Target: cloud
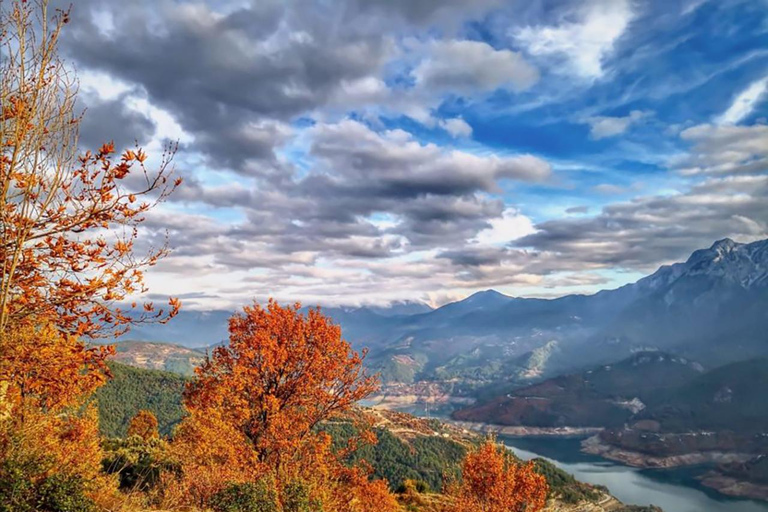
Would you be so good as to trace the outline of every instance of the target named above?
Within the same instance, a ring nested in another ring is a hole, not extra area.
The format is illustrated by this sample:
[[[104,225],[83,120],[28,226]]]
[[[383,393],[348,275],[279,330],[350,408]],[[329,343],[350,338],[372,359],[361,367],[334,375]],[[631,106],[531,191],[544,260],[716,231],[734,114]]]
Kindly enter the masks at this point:
[[[628,190],[624,187],[618,185],[612,184],[599,184],[591,188],[594,192],[605,195],[618,195],[625,194]]]
[[[140,244],[163,244],[167,230],[174,252],[147,276],[154,291],[180,293],[201,304],[228,307],[256,296],[330,304],[459,297],[477,288],[510,286],[517,294],[552,294],[552,286],[589,291],[605,283],[603,269],[651,269],[725,235],[745,240],[766,235],[766,127],[740,125],[760,107],[763,96],[748,88],[717,123],[704,124],[696,109],[700,96],[683,97],[679,92],[732,77],[722,71],[758,63],[761,48],[743,55],[744,39],[716,40],[727,61],[700,53],[699,33],[677,11],[694,2],[664,8],[631,0],[535,1],[520,5],[493,0],[198,1],[194,2],[79,0],[62,42],[69,58],[83,74],[83,104],[89,105],[84,141],[108,134],[122,143],[182,139],[177,162],[186,182],[165,206],[148,214]],[[637,194],[625,172],[644,173],[653,165],[647,188],[664,192],[597,207],[577,199],[580,192]],[[643,134],[643,155],[622,137],[651,112],[626,108],[654,109],[679,127],[674,133]],[[589,127],[593,140],[616,137],[619,144],[583,144],[583,131],[573,120]],[[700,58],[688,73],[676,59],[691,59],[689,44]],[[565,152],[578,145],[584,160],[565,162]],[[660,103],[673,91],[681,101]],[[699,10],[697,22],[713,9]],[[667,160],[669,173],[657,168]]]
[[[363,189],[363,184],[371,191],[394,197],[414,197],[427,194],[444,195],[465,194],[476,191],[492,192],[497,190],[497,181],[504,179],[539,182],[548,178],[552,169],[547,162],[531,155],[500,157],[494,155],[483,157],[456,150],[445,150],[433,144],[423,144],[413,139],[411,135],[401,130],[393,130],[377,133],[361,123],[353,120],[345,120],[335,124],[319,124],[310,130],[312,141],[310,152],[327,171],[333,170],[343,182],[332,178],[326,179],[342,189],[359,184]]]
[[[442,120],[440,121],[439,125],[446,131],[454,137],[470,137],[472,134],[472,127],[465,121],[461,117]]]
[[[156,125],[150,117],[127,106],[127,100],[130,93],[123,93],[113,99],[104,100],[94,95],[84,95],[79,99],[85,106],[86,111],[80,126],[80,146],[92,150],[97,149],[106,142],[113,141],[118,149],[131,147],[136,143],[145,144],[155,135]],[[110,137],[106,141],[105,137]]]
[[[370,0],[357,0],[349,3],[348,8],[355,8],[368,15],[373,12],[378,16],[389,16],[396,15],[411,23],[420,24],[426,24],[438,21],[450,21],[471,19],[482,14],[487,10],[500,4],[502,0]]]
[[[171,112],[184,129],[194,136],[196,149],[205,155],[214,166],[225,166],[244,174],[274,173],[279,162],[273,148],[284,140],[287,122],[327,103],[344,87],[378,76],[383,65],[391,57],[392,41],[383,33],[370,35],[356,30],[328,30],[328,26],[338,26],[344,16],[343,10],[305,12],[281,2],[261,2],[228,11],[217,10],[216,5],[200,3],[178,5],[168,2],[134,2],[117,7],[106,0],[90,0],[77,5],[74,22],[63,40],[63,47],[80,66],[105,73],[132,86],[144,88],[150,103]],[[100,31],[95,24],[94,11],[111,14],[114,30]],[[146,16],[147,12],[154,13],[150,21]]]
[[[535,225],[537,231],[516,241],[516,246],[559,255],[563,258],[581,262],[586,266],[619,267],[647,271],[663,263],[685,258],[692,250],[709,245],[712,241],[728,236],[745,242],[768,237],[768,161],[768,126],[756,125],[752,127],[699,125],[684,130],[680,135],[683,140],[693,143],[689,154],[676,163],[685,171],[708,174],[708,178],[693,183],[689,189],[681,193],[641,197],[629,201],[607,205],[597,216],[549,220]]]
[[[535,232],[531,219],[523,215],[516,208],[508,208],[503,211],[502,217],[490,220],[490,227],[479,232],[473,241],[483,245],[489,245],[506,244],[512,241]]]
[[[553,25],[541,25],[527,26],[514,30],[512,34],[515,40],[526,48],[529,54],[549,60],[556,71],[560,68],[580,77],[590,79],[600,78],[604,74],[603,61],[613,50],[616,42],[624,33],[635,16],[630,0],[588,0],[576,8],[569,9],[561,15],[559,24]]]
[[[208,187],[193,178],[172,201],[221,208],[238,208],[246,218],[227,229],[212,223],[203,223],[204,229],[172,233],[180,255],[201,251],[212,254],[214,262],[225,267],[249,268],[281,266],[280,254],[289,262],[314,263],[319,258],[348,258],[369,259],[388,258],[408,252],[465,243],[493,224],[494,219],[503,217],[503,202],[492,195],[500,190],[499,182],[510,180],[539,182],[548,178],[552,170],[548,163],[531,155],[504,156],[482,156],[419,142],[409,133],[402,130],[377,131],[358,121],[348,119],[337,123],[319,123],[305,130],[303,136],[309,142],[303,159],[308,167],[302,175],[283,179],[278,187],[258,186],[252,188],[234,183]]]
[[[428,45],[428,57],[417,66],[412,73],[416,81],[417,86],[432,90],[453,91],[468,93],[478,91],[491,91],[503,87],[518,91],[526,90],[538,81],[539,75],[537,69],[527,62],[520,54],[507,49],[497,50],[485,42],[461,40],[433,41]]]
[[[649,113],[637,110],[633,110],[629,115],[621,117],[598,116],[587,118],[586,122],[590,127],[590,135],[592,139],[599,140],[604,138],[613,137],[625,133],[631,125],[636,123],[640,120],[649,115]]]
[[[684,174],[732,174],[765,172],[768,167],[768,125],[739,126],[702,124],[685,129],[681,132],[680,137],[693,145],[691,153],[672,161],[672,164]]]
[[[716,124],[737,124],[749,116],[766,96],[766,91],[768,91],[768,75],[753,82],[736,96],[728,109],[715,119]]]

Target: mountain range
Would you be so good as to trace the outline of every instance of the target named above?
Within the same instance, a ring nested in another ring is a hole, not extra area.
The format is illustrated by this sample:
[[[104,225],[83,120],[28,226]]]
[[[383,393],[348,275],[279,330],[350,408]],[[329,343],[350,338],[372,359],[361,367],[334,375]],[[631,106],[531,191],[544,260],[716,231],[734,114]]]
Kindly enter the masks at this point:
[[[404,302],[385,307],[323,308],[342,327],[344,335],[356,348],[369,347],[368,365],[380,371],[384,382],[410,383],[420,381],[450,382],[476,389],[501,382],[518,385],[614,362],[641,351],[661,350],[694,360],[711,367],[768,354],[768,239],[743,245],[726,238],[705,249],[695,251],[686,261],[662,267],[648,277],[614,290],[605,290],[592,295],[571,295],[555,299],[512,298],[493,290],[478,292],[463,300],[434,309],[420,303]],[[226,340],[227,311],[184,311],[166,326],[144,326],[129,333],[132,340],[169,341],[190,347],[210,346]]]

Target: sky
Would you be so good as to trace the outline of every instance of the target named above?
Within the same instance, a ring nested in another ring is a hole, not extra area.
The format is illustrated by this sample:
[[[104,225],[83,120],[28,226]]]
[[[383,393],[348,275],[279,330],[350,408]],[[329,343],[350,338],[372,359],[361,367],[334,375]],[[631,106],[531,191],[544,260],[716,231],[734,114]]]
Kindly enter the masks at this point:
[[[80,77],[81,146],[94,147],[111,138],[121,149],[137,142],[157,156],[167,141],[179,141],[175,170],[185,182],[168,201],[148,216],[141,231],[142,244],[160,244],[167,238],[173,253],[147,274],[151,297],[177,296],[191,309],[228,308],[269,297],[313,305],[360,305],[412,300],[438,305],[489,287],[513,296],[546,297],[592,292],[629,283],[726,236],[743,243],[768,237],[768,0],[240,0],[175,1],[171,0],[77,0],[62,41],[62,52]]]

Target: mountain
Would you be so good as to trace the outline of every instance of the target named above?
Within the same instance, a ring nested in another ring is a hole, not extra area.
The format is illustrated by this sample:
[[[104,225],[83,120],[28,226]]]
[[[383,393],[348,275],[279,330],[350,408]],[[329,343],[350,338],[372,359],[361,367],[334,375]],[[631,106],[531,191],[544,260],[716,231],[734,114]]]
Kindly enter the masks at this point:
[[[765,436],[764,432],[768,432],[768,402],[764,399],[768,388],[768,358],[759,358],[730,364],[716,368],[700,375],[678,386],[666,386],[647,398],[648,407],[637,416],[637,420],[648,420],[657,424],[656,430],[668,432],[677,432],[689,430],[712,431],[728,430],[735,432]]]
[[[147,369],[162,370],[188,376],[192,375],[195,367],[201,364],[206,356],[205,352],[170,343],[150,342],[144,342],[132,340],[127,340],[115,343],[116,354],[112,359],[116,362],[136,367]]]
[[[440,380],[449,379],[490,383],[505,380],[515,384],[621,360],[639,351],[656,350],[672,352],[701,362],[710,367],[768,354],[768,316],[764,313],[768,304],[768,241],[740,244],[725,238],[706,249],[695,251],[686,262],[663,267],[653,274],[633,284],[588,296],[573,295],[551,300],[511,298],[494,292],[482,292],[424,315],[413,316],[389,331],[390,341],[384,351],[370,355],[384,368],[409,363],[415,370],[414,379]]]
[[[479,403],[454,413],[454,418],[460,420],[505,425],[543,427],[621,427],[631,418],[646,407],[645,403],[654,398],[659,392],[694,380],[703,371],[700,365],[680,357],[659,352],[646,352],[636,354],[627,359],[615,364],[601,366],[581,373],[561,376],[517,389],[484,402]]]
[[[202,348],[221,343],[227,339],[228,320],[233,312],[221,310],[197,311],[182,308],[176,317],[165,324],[141,324],[133,327],[130,331],[120,338],[120,341],[139,341],[163,343],[172,343],[191,348]]]
[[[509,297],[493,290],[481,291],[463,300],[432,309],[419,303],[400,303],[389,307],[322,308],[342,326],[344,335],[356,349],[370,348],[367,364],[380,372],[384,381],[406,383],[421,381],[445,382],[454,392],[477,392],[491,386],[512,387],[625,359],[634,353],[652,350],[674,353],[711,367],[768,354],[768,239],[744,245],[725,238],[706,249],[697,250],[684,262],[663,267],[635,283],[590,295],[571,295],[551,300]],[[215,311],[207,312],[184,311],[166,326],[148,326],[131,332],[131,338],[149,341],[172,341],[189,347],[210,345],[226,338],[226,322],[230,312]]]
[[[178,315],[167,324],[142,324],[134,327],[125,335],[119,341],[139,341],[161,343],[172,343],[191,348],[204,348],[226,342],[228,335],[228,320],[235,311],[221,310],[197,311],[182,308]],[[360,342],[377,339],[376,334],[378,330],[400,322],[403,318],[427,313],[433,310],[430,306],[421,302],[401,301],[384,306],[340,307],[322,307],[323,312],[332,317],[344,326],[344,334],[355,346],[363,346]]]

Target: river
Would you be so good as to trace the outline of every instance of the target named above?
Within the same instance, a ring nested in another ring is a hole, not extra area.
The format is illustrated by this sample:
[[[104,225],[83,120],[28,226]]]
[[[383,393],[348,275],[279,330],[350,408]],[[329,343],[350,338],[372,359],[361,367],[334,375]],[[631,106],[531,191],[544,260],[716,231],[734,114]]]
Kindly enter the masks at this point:
[[[659,506],[666,512],[768,512],[768,503],[726,497],[701,485],[695,477],[703,469],[693,468],[654,470],[643,470],[626,466],[581,452],[579,439],[569,438],[521,438],[502,436],[498,439],[503,442],[519,457],[526,460],[538,457],[545,458],[582,481],[607,487],[611,493],[626,504]],[[428,415],[423,408],[417,406],[399,410],[421,416],[427,415],[444,419],[449,411],[429,411]]]

